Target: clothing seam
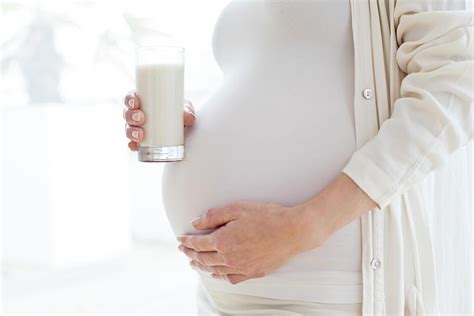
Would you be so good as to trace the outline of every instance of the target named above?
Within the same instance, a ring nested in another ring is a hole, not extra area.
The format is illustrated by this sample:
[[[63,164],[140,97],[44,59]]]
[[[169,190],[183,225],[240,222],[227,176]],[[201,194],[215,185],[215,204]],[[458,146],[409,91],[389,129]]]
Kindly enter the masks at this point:
[[[444,133],[452,124],[448,121],[444,126],[440,132],[433,141],[426,152],[409,168],[407,172],[402,178],[392,185],[392,189],[388,191],[388,192],[381,196],[381,200],[385,200],[390,196],[397,192],[400,187],[409,177],[413,176],[414,171],[418,168],[433,151],[433,150],[439,142],[440,138],[442,137]],[[447,113],[451,109],[453,93],[450,93],[450,98],[446,109]],[[458,77],[454,84],[455,86],[465,74],[469,68],[466,68],[462,74]]]
[[[377,86],[375,82],[376,75],[375,68],[375,57],[376,55],[374,51],[374,46],[372,41],[372,37],[374,34],[372,26],[373,21],[370,17],[369,22],[369,40],[370,42],[371,60],[373,84],[373,88],[374,92],[373,98],[375,101],[374,108],[375,106],[375,113],[377,126],[377,130],[379,130],[380,129],[379,108],[377,101],[377,95],[378,97],[376,86],[377,88]],[[369,1],[369,18],[370,16],[371,18],[373,9]],[[383,48],[382,51],[383,53]]]

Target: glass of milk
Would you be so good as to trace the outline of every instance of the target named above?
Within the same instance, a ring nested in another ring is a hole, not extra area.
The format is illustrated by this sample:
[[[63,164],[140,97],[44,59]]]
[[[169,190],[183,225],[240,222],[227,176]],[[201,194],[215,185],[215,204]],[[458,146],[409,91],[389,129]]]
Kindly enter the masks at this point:
[[[158,162],[179,161],[184,159],[184,121],[183,117],[184,103],[184,48],[172,46],[149,46],[136,48],[136,92],[140,101],[140,108],[145,114],[145,121],[142,127],[144,131],[144,138],[138,147],[138,160],[144,162]]]

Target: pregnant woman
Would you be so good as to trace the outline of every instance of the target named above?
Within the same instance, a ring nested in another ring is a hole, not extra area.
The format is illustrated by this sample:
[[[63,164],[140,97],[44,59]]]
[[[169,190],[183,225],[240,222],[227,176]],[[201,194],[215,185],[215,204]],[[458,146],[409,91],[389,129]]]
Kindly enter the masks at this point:
[[[361,314],[363,310],[362,226],[361,215],[385,206],[385,202],[366,192],[342,170],[357,150],[356,125],[354,107],[355,50],[351,1],[264,0],[260,1],[232,1],[224,9],[216,24],[213,35],[213,54],[225,77],[218,89],[200,106],[197,115],[190,101],[186,101],[184,107],[186,158],[180,162],[166,164],[162,182],[164,205],[171,225],[181,244],[180,249],[190,259],[190,263],[199,275],[198,300],[200,315],[326,315]],[[140,109],[140,98],[134,92],[125,97],[127,128],[130,149],[135,150],[144,137],[142,126],[147,116]],[[362,97],[371,100],[373,91],[367,88]],[[376,270],[381,263],[372,261],[371,266]]]

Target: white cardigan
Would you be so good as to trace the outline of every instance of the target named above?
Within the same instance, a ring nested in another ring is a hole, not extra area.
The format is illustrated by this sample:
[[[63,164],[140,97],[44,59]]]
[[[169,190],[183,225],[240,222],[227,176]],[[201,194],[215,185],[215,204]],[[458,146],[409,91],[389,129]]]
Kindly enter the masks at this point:
[[[472,249],[470,224],[473,213],[472,186],[472,158],[466,150],[472,145],[473,133],[473,16],[470,0],[351,0],[353,34],[355,53],[355,106],[357,149],[343,170],[380,206],[362,216],[363,246],[363,314],[418,314],[447,312],[472,313]],[[458,169],[460,177],[454,184],[447,172],[441,172],[443,168]],[[450,251],[449,247],[437,245],[452,238],[452,249],[459,249],[464,245],[464,253]],[[459,256],[459,272],[455,265],[447,266],[442,260],[455,262],[451,256]],[[456,225],[440,227],[439,220],[444,217],[446,224],[458,216]],[[450,204],[445,203],[452,194],[457,194]],[[440,276],[443,272],[452,274],[448,278]],[[444,206],[437,215],[437,204]],[[442,186],[443,190],[438,192],[435,185]],[[466,238],[457,238],[461,231]],[[465,156],[457,155],[462,149]],[[440,199],[440,192],[446,195]]]

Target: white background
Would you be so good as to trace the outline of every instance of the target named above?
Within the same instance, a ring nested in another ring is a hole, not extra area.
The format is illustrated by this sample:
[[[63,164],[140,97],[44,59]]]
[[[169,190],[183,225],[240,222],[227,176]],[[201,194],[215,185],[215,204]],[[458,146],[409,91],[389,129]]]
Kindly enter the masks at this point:
[[[0,32],[1,64],[0,91],[0,136],[2,155],[2,235],[2,298],[3,312],[50,313],[54,312],[171,313],[194,313],[196,276],[184,255],[179,251],[161,204],[161,164],[141,164],[134,153],[128,151],[122,116],[123,98],[127,91],[134,88],[134,48],[140,45],[183,45],[186,50],[186,97],[192,101],[196,109],[217,85],[222,75],[214,61],[211,48],[212,30],[219,13],[228,1],[224,0],[138,0],[82,0],[42,1],[16,0],[1,2]]]

